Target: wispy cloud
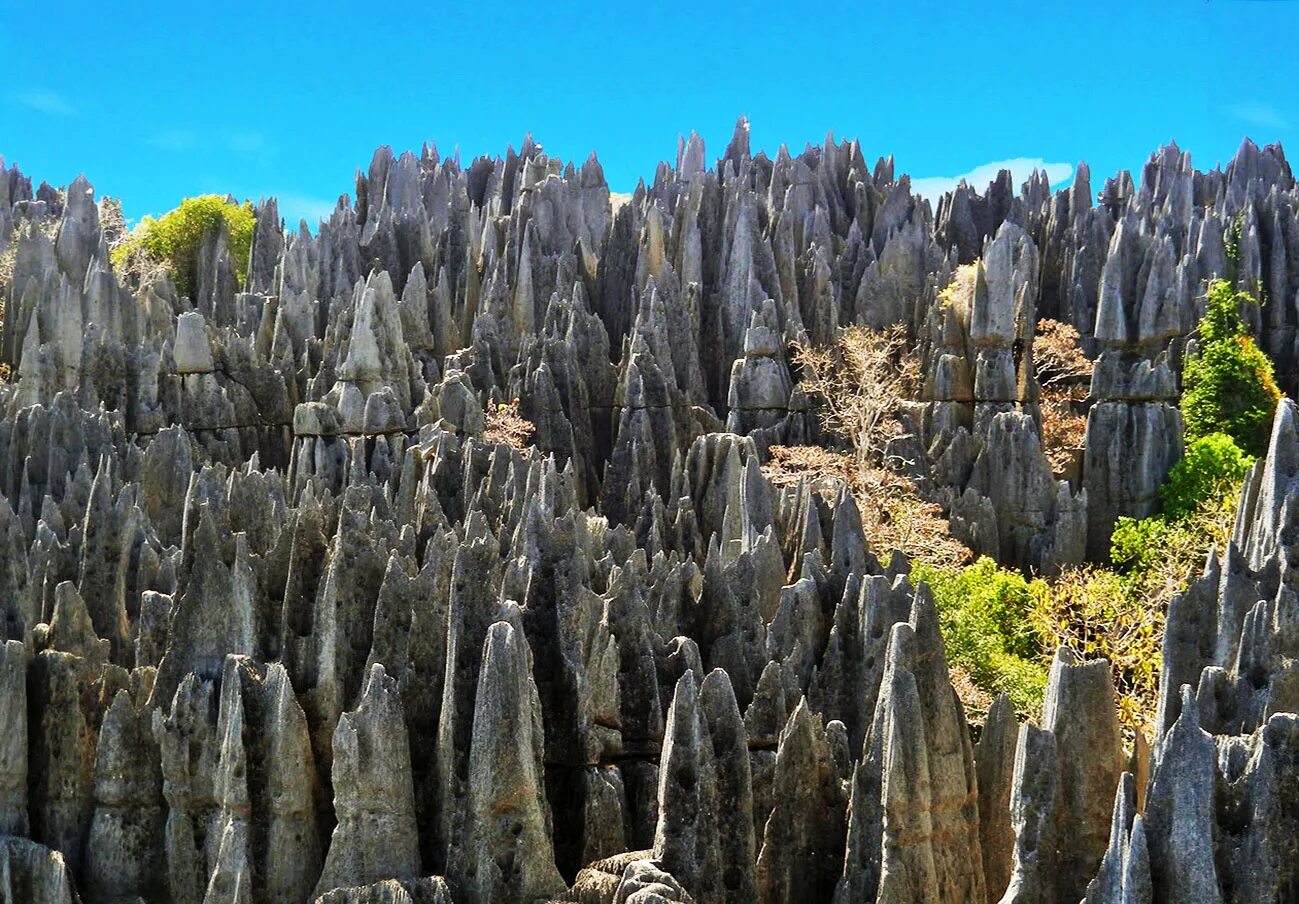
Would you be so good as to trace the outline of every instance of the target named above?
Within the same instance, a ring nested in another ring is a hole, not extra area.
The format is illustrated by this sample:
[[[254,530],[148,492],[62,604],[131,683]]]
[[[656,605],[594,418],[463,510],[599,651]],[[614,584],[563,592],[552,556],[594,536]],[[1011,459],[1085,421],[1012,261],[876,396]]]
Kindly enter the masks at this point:
[[[1230,113],[1239,119],[1255,127],[1270,129],[1286,129],[1290,127],[1290,122],[1281,112],[1271,105],[1259,102],[1244,102],[1227,108]]]
[[[983,192],[1003,168],[1009,170],[1016,189],[1031,176],[1034,169],[1044,171],[1053,186],[1069,179],[1073,174],[1073,164],[1061,162],[1048,162],[1041,158],[1014,158],[982,164],[963,174],[952,176],[932,176],[911,179],[912,192],[935,201],[945,193],[954,190],[962,180],[979,192]]]
[[[208,151],[220,154],[232,154],[242,157],[263,160],[272,155],[273,147],[261,131],[211,128],[171,127],[156,132],[145,139],[148,145],[171,152]]]
[[[159,149],[176,152],[181,152],[194,149],[198,144],[198,137],[193,131],[186,129],[168,129],[154,134],[147,139],[147,143]]]
[[[33,89],[24,91],[14,92],[11,97],[15,102],[34,111],[50,116],[67,117],[74,116],[77,112],[74,106],[58,92],[41,89]]]
[[[248,155],[258,154],[268,150],[268,144],[265,137],[261,132],[253,131],[234,131],[225,134],[225,143],[230,150],[236,153]]]
[[[296,229],[300,220],[304,220],[313,231],[321,220],[328,219],[335,209],[336,201],[319,198],[289,191],[268,193],[268,197],[272,196],[277,199],[279,212],[290,230]]]

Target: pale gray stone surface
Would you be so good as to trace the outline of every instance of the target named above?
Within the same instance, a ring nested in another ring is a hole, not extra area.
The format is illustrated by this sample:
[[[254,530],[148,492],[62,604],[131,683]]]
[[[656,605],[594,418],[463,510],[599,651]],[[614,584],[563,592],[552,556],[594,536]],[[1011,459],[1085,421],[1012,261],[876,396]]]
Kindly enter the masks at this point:
[[[1085,164],[1054,194],[1043,173],[919,199],[888,157],[869,164],[857,141],[755,154],[743,119],[715,166],[695,134],[616,210],[598,159],[565,165],[530,139],[502,157],[470,160],[381,149],[318,228],[282,227],[275,199],[259,201],[250,260],[234,262],[222,227],[201,236],[192,273],[120,278],[107,256],[115,236],[86,178],[59,191],[0,165],[0,253],[7,254],[0,361],[13,369],[0,394],[0,897],[35,902],[424,904],[451,900],[1037,902],[1275,901],[1299,884],[1292,850],[1299,680],[1291,549],[1299,501],[1299,434],[1293,402],[1279,406],[1269,453],[1250,474],[1231,540],[1169,608],[1151,772],[1122,762],[1106,666],[1058,657],[1040,727],[1018,725],[1004,700],[994,705],[976,750],[947,670],[936,610],[900,555],[870,547],[851,496],[764,477],[770,446],[825,443],[789,344],[830,341],[842,325],[903,326],[921,350],[921,389],[891,450],[974,550],[1037,572],[1104,557],[1115,518],[1154,512],[1162,479],[1182,453],[1177,382],[1208,279],[1232,274],[1270,299],[1246,317],[1291,395],[1299,372],[1299,197],[1281,148],[1244,143],[1227,167],[1201,172],[1176,145],[1157,151],[1140,174],[1095,181]],[[1058,480],[1044,453],[1032,336],[1044,317],[1074,325],[1095,362],[1081,463]],[[493,431],[500,406],[514,404],[535,430],[521,449]],[[965,264],[963,289],[944,292]]]

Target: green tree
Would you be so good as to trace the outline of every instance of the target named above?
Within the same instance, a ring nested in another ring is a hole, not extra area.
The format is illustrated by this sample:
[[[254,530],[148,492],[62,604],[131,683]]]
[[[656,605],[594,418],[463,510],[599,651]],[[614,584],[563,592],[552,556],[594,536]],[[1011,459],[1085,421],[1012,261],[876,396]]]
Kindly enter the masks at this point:
[[[1204,504],[1234,496],[1255,459],[1242,451],[1230,435],[1223,433],[1213,433],[1192,440],[1182,458],[1170,471],[1160,493],[1165,519],[1174,520],[1189,516]]]
[[[980,690],[991,696],[1005,691],[1021,715],[1034,718],[1038,717],[1047,676],[1043,649],[1030,617],[1036,603],[1031,586],[1019,572],[999,567],[992,558],[982,557],[966,567],[943,567],[916,560],[912,561],[911,582],[924,582],[929,585],[939,617],[949,664],[966,672]]]
[[[1273,415],[1281,393],[1274,379],[1272,363],[1248,335],[1240,310],[1241,304],[1257,304],[1249,294],[1235,291],[1224,280],[1214,280],[1209,285],[1206,311],[1198,326],[1198,349],[1187,357],[1183,373],[1183,395],[1181,405],[1187,440],[1191,442],[1214,433],[1225,433],[1247,454],[1259,456],[1266,452]]]
[[[127,270],[146,262],[162,265],[168,270],[180,294],[192,297],[197,284],[198,255],[204,234],[224,222],[228,235],[228,249],[240,286],[246,279],[255,219],[252,204],[240,204],[216,193],[184,199],[178,207],[158,218],[144,217],[126,238],[112,250],[113,263],[120,269]]]

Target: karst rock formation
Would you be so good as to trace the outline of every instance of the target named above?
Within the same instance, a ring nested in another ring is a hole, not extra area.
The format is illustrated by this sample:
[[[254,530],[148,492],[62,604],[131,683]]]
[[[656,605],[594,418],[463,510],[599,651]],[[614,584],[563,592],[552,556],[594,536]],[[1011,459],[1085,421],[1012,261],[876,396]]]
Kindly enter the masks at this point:
[[[260,202],[246,269],[220,226],[203,235],[188,298],[161,269],[124,282],[108,258],[118,234],[83,177],[59,191],[0,164],[0,251],[9,254],[0,360],[13,370],[0,392],[0,901],[46,904],[477,904],[500,901],[1157,904],[1299,901],[1299,408],[1281,402],[1267,455],[1249,476],[1231,541],[1169,609],[1157,733],[1148,756],[1125,757],[1107,665],[1057,652],[1040,724],[1018,724],[1007,700],[995,703],[976,745],[951,682],[933,601],[902,555],[868,547],[854,499],[769,482],[761,469],[771,446],[819,442],[821,429],[788,350],[792,341],[828,342],[842,325],[904,326],[922,349],[923,388],[903,450],[917,483],[973,550],[1039,571],[1104,556],[1116,517],[1151,513],[1165,472],[1181,456],[1180,363],[1209,279],[1229,273],[1267,298],[1251,323],[1291,395],[1299,378],[1299,192],[1280,148],[1244,143],[1228,167],[1201,173],[1175,145],[1156,152],[1135,183],[1126,172],[1095,186],[1085,165],[1057,192],[1043,176],[955,189],[931,207],[886,158],[868,166],[856,141],[754,156],[744,120],[712,167],[697,135],[628,198],[612,197],[597,159],[565,165],[534,144],[474,162],[382,149],[318,229],[282,227],[275,200]],[[1057,478],[1043,452],[1032,337],[1041,317],[1075,325],[1096,362],[1080,466]],[[484,430],[494,406],[515,400],[536,431],[524,449]]]

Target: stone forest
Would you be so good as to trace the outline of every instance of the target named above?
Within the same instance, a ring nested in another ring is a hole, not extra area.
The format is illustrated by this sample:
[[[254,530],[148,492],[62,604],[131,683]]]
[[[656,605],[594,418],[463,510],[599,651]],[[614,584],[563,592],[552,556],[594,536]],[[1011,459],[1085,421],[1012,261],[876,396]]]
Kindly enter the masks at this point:
[[[1243,904],[1299,901],[1299,561],[1299,316],[1299,189],[1281,148],[1244,141],[1231,161],[1202,171],[1174,144],[1155,151],[1139,174],[1095,179],[1084,164],[1056,191],[1044,175],[960,187],[932,201],[854,141],[753,154],[744,119],[718,159],[693,135],[632,194],[611,193],[597,157],[566,164],[532,141],[491,159],[379,150],[320,224],[284,224],[274,201],[202,196],[133,226],[84,177],[57,189],[0,161],[0,900],[17,904],[484,904],[488,903]]]

